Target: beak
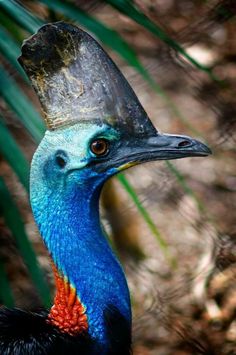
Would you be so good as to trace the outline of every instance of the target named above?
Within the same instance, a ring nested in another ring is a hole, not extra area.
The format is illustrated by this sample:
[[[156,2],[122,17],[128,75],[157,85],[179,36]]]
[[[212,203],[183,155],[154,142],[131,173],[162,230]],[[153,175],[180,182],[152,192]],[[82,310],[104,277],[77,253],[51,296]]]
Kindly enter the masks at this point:
[[[120,151],[120,156],[119,163],[117,160],[116,165],[118,170],[122,170],[134,165],[144,162],[159,160],[166,160],[183,158],[188,157],[203,157],[212,154],[211,150],[207,146],[201,142],[197,140],[187,136],[166,134],[161,134],[157,133],[155,136],[147,138],[138,139],[132,138],[133,142],[131,142]]]

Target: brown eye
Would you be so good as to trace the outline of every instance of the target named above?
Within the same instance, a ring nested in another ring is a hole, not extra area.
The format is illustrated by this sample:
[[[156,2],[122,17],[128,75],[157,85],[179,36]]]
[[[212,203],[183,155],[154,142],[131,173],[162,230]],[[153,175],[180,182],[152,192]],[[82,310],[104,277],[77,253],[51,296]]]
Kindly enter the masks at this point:
[[[106,154],[108,152],[109,148],[109,144],[107,140],[105,139],[97,139],[93,141],[90,146],[90,150],[93,151],[91,152],[98,156],[102,156]]]

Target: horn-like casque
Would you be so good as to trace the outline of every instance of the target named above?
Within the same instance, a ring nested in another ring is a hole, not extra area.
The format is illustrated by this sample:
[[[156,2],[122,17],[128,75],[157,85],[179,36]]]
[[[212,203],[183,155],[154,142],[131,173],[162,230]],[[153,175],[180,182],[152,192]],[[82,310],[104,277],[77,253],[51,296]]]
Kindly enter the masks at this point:
[[[114,63],[98,43],[87,33],[73,25],[62,22],[52,23],[40,28],[38,32],[23,43],[21,56],[19,61],[28,75],[41,102],[47,127],[51,130],[81,122],[95,122],[99,124],[107,123],[119,129],[124,133],[135,135],[154,135],[156,130],[127,81]]]

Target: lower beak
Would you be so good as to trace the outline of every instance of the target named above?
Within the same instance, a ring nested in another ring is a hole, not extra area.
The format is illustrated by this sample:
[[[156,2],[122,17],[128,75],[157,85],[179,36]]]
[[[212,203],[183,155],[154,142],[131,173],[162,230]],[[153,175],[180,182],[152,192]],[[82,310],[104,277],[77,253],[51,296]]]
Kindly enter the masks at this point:
[[[187,136],[166,134],[161,134],[157,133],[155,136],[144,139],[134,139],[132,143],[125,147],[126,151],[123,160],[121,157],[120,163],[118,169],[122,170],[130,166],[138,164],[143,162],[159,160],[166,160],[183,158],[188,157],[202,157],[207,156],[211,154],[211,150],[207,146],[201,142],[197,140]]]

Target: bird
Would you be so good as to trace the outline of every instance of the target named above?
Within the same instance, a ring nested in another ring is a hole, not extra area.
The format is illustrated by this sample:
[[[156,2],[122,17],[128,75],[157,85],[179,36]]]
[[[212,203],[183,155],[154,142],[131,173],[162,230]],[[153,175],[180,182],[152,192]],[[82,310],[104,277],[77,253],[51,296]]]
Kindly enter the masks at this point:
[[[30,200],[35,221],[41,236],[50,254],[55,281],[55,297],[51,309],[32,312],[15,308],[11,309],[3,307],[0,310],[0,354],[65,354],[110,355],[114,354],[125,355],[131,353],[132,343],[132,317],[130,295],[124,271],[109,243],[100,221],[99,212],[99,198],[104,183],[112,176],[135,165],[156,160],[165,160],[189,157],[204,157],[212,153],[204,143],[187,136],[161,133],[155,128],[130,85],[112,60],[96,40],[86,32],[75,25],[61,21],[44,25],[32,36],[23,42],[21,55],[19,61],[27,74],[41,103],[47,130],[32,159],[30,177]]]

